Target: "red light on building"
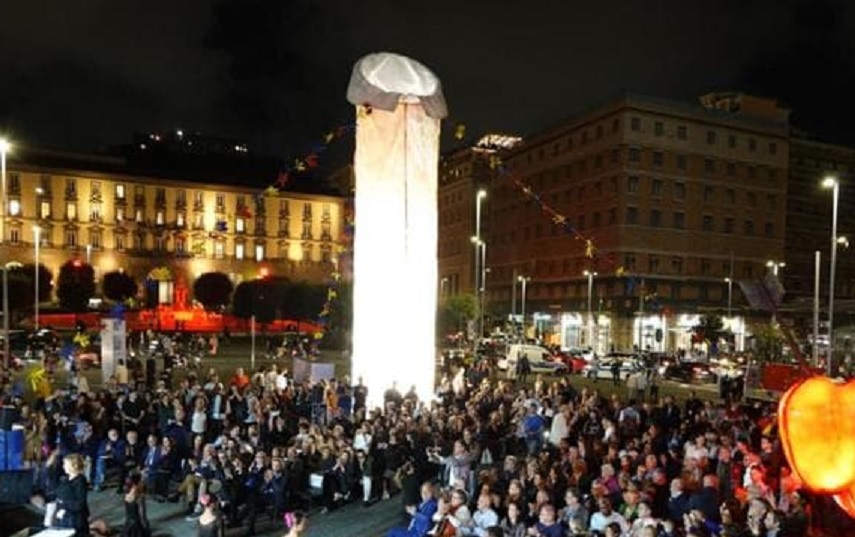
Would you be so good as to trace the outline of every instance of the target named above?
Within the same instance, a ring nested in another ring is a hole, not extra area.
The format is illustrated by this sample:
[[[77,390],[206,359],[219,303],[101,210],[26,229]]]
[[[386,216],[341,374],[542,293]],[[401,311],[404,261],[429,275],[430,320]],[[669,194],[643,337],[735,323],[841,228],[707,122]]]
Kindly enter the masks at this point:
[[[78,268],[82,266],[82,262],[78,259],[75,259],[73,262],[73,266],[76,268]]]

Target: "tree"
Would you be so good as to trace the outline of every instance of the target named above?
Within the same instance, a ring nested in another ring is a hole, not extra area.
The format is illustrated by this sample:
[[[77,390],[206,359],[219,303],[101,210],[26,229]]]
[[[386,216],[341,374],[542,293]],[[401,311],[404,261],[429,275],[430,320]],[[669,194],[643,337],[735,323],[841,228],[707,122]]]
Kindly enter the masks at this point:
[[[302,281],[303,282],[293,283],[289,285],[282,301],[282,314],[283,318],[299,321],[314,320],[320,312],[327,298],[327,287],[319,285],[315,285]]]
[[[35,306],[35,264],[22,265],[16,264],[8,267],[8,281],[10,317],[20,318],[23,311],[33,311]],[[52,292],[51,273],[47,268],[39,264],[39,289],[40,303],[49,300]],[[0,301],[2,298],[2,287],[0,287]]]
[[[438,331],[442,335],[463,330],[467,322],[475,318],[476,310],[476,302],[474,294],[460,294],[451,297],[442,302],[438,310]]]
[[[694,341],[699,342],[709,341],[711,355],[717,354],[718,344],[721,339],[729,336],[730,332],[725,330],[723,321],[720,316],[713,314],[706,314],[699,319],[699,323],[692,328],[694,337]]]
[[[196,279],[193,285],[193,290],[195,298],[208,310],[213,311],[221,311],[227,307],[231,300],[234,287],[229,277],[225,274],[221,272],[207,272]]]
[[[90,299],[94,296],[96,289],[93,267],[76,259],[68,261],[61,266],[57,284],[57,297],[62,308],[74,313],[81,313],[87,310]]]
[[[39,302],[50,302],[53,291],[53,273],[46,267],[41,262],[38,266],[39,290]],[[35,264],[29,264],[24,267],[30,274],[31,279],[34,278]]]
[[[257,323],[269,323],[276,319],[277,311],[276,286],[275,281],[265,281],[268,279],[260,279],[242,282],[235,290],[233,302],[233,313],[237,318],[248,319],[255,315]]]
[[[102,291],[105,297],[115,302],[124,302],[136,296],[138,289],[137,283],[133,277],[124,271],[113,271],[105,274],[102,283]]]

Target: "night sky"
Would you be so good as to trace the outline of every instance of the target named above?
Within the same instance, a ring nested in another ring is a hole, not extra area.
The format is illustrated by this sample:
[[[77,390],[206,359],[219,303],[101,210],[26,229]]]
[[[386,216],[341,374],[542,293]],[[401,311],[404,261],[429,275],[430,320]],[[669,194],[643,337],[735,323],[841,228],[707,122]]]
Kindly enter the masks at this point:
[[[133,131],[177,129],[246,140],[254,151],[288,159],[301,154],[329,128],[352,120],[353,110],[343,97],[353,64],[364,54],[386,50],[406,54],[428,65],[442,80],[454,122],[464,122],[471,137],[489,131],[532,133],[627,91],[690,101],[703,93],[719,90],[742,90],[778,98],[793,111],[793,123],[823,139],[855,143],[855,8],[828,0],[608,1],[545,0],[541,1],[468,0],[419,2],[396,0],[150,0],[142,3],[123,0],[32,0],[3,3],[0,43],[0,131],[27,144],[88,151],[128,142]]]

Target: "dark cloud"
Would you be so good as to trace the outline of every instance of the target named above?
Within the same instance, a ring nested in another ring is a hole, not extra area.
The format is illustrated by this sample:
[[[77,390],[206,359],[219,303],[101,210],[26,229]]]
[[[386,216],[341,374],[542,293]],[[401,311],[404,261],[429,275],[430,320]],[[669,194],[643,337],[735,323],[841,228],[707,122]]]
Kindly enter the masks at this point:
[[[649,2],[546,0],[534,2],[469,0],[422,2],[327,0],[153,0],[143,3],[90,0],[86,2],[35,0],[4,5],[4,28],[0,39],[0,126],[29,142],[84,149],[125,142],[133,130],[176,127],[247,139],[258,149],[287,158],[306,149],[326,128],[351,119],[353,112],[343,97],[352,66],[363,54],[387,49],[407,54],[429,65],[442,79],[454,119],[467,124],[470,135],[490,129],[530,133],[627,90],[686,100],[712,90],[746,89],[783,99],[795,112],[794,117],[804,128],[855,141],[843,126],[855,119],[855,103],[848,102],[853,89],[853,9],[840,0],[770,0],[703,2],[663,0]]]

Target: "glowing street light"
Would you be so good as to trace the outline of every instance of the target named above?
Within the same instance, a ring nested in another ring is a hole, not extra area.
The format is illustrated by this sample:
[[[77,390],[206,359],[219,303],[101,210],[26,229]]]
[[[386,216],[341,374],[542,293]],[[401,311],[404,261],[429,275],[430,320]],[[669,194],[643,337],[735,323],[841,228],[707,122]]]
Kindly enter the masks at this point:
[[[727,277],[723,279],[727,284],[728,288],[727,311],[728,318],[732,317],[731,316],[732,306],[732,299],[733,281],[731,277]]]
[[[836,177],[827,176],[822,183],[823,188],[832,189],[833,195],[832,227],[831,238],[831,257],[830,262],[829,285],[828,322],[829,350],[827,361],[827,374],[831,377],[832,371],[832,362],[834,347],[833,321],[834,315],[835,275],[838,239],[837,234],[838,205],[839,199],[839,182]]]
[[[40,258],[40,246],[41,228],[38,226],[33,226],[35,263],[34,288],[35,293],[34,298],[34,326],[37,332],[39,328],[39,279],[40,272],[39,268]]]
[[[522,325],[523,341],[526,337],[526,295],[527,283],[531,281],[531,277],[521,275],[516,278],[521,285],[521,311]]]
[[[588,289],[587,301],[589,333],[588,342],[589,345],[593,350],[594,346],[594,319],[592,307],[593,279],[598,273],[586,270],[582,273],[587,277]]]

